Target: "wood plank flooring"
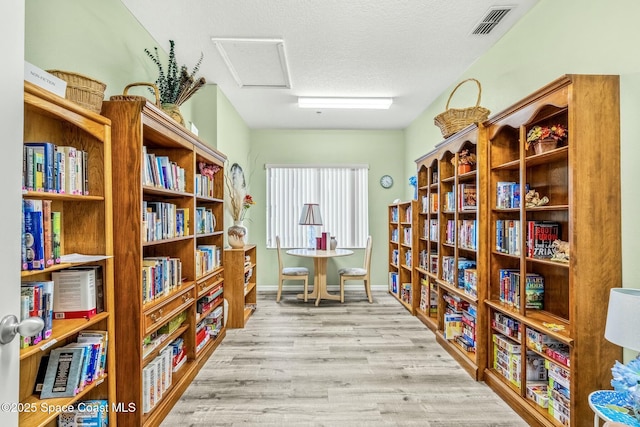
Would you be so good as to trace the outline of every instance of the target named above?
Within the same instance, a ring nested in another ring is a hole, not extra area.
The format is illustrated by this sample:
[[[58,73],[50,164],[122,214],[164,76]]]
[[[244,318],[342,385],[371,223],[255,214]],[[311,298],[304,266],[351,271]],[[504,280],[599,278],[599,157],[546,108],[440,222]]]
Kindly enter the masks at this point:
[[[374,291],[374,304],[367,303],[364,291],[346,291],[344,304],[323,300],[319,307],[297,300],[293,293],[284,294],[280,303],[275,303],[275,293],[258,293],[258,308],[244,329],[229,329],[225,338],[162,424],[163,427],[181,426],[422,426],[426,427],[495,426],[515,427],[528,425],[482,382],[476,382],[437,344],[434,335],[386,292]]]

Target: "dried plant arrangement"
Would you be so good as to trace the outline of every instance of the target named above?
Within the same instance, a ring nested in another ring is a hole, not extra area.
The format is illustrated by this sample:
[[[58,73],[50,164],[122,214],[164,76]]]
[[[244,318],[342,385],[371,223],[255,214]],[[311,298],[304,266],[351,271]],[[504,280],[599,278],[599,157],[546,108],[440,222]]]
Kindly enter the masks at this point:
[[[190,73],[186,65],[178,66],[175,53],[175,42],[169,39],[170,47],[167,67],[165,71],[159,55],[158,48],[154,46],[154,53],[145,48],[145,52],[158,68],[159,73],[156,82],[160,95],[160,102],[163,104],[173,104],[180,106],[185,102],[201,87],[207,82],[204,77],[196,78],[196,74],[199,70],[203,59],[203,53]]]

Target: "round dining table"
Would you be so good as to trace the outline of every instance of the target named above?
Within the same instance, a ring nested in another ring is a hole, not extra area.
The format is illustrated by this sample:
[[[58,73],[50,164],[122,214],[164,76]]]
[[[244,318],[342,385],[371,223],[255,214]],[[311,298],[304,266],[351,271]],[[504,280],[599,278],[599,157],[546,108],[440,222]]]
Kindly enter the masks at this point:
[[[315,305],[318,306],[321,299],[340,300],[340,295],[329,294],[327,290],[327,262],[329,258],[352,255],[354,251],[346,249],[324,250],[297,248],[288,250],[285,252],[290,255],[310,258],[314,258],[314,282],[313,291],[307,295],[307,298],[316,300]],[[300,294],[296,297],[300,299],[304,299],[304,294]]]

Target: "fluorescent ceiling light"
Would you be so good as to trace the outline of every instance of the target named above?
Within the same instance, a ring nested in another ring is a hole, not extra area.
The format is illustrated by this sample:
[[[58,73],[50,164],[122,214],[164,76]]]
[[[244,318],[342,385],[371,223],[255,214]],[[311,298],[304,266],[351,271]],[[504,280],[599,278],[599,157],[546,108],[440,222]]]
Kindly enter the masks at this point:
[[[393,98],[353,98],[339,97],[335,98],[325,97],[298,97],[298,106],[301,108],[319,108],[370,109],[389,109],[393,101]]]

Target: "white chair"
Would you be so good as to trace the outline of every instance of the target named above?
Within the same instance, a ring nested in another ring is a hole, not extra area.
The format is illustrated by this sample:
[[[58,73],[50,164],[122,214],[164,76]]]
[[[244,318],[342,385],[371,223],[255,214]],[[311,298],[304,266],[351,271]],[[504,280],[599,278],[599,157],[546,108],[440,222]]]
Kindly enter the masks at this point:
[[[371,236],[368,236],[365,253],[364,264],[363,268],[357,267],[339,269],[340,281],[340,299],[342,304],[344,301],[344,289],[346,281],[359,280],[363,280],[367,297],[369,302],[373,303],[370,287],[370,269],[372,246],[372,240]]]
[[[284,280],[304,280],[304,301],[307,302],[308,286],[309,270],[305,267],[283,267],[281,249],[279,236],[276,236],[277,251],[278,255],[279,277],[277,296],[276,301],[279,302],[281,298],[282,288]]]

